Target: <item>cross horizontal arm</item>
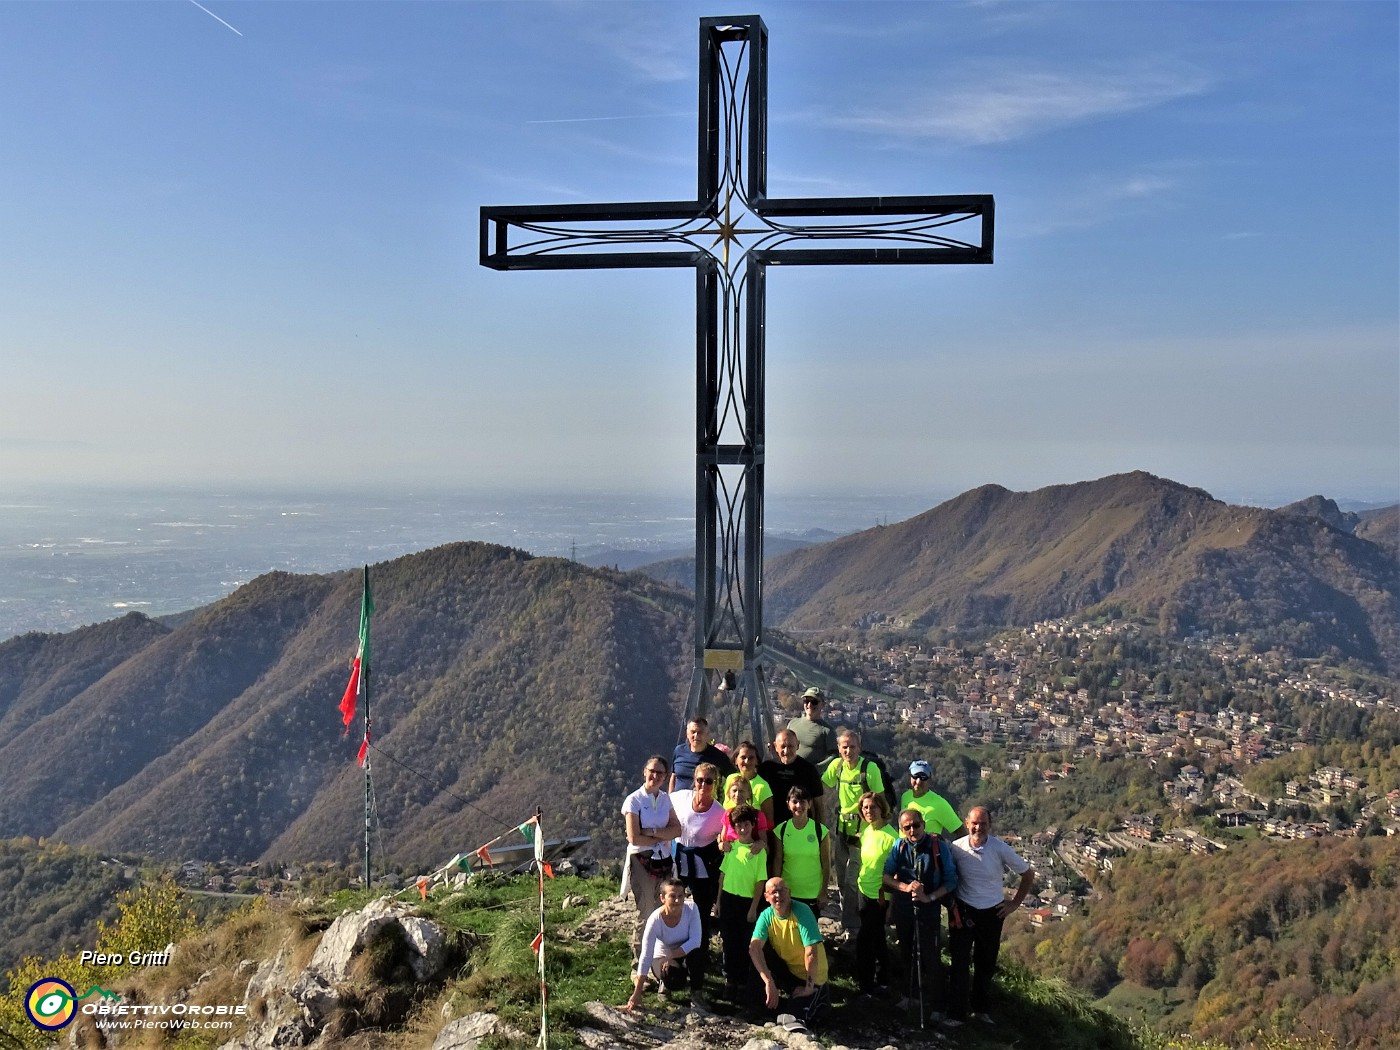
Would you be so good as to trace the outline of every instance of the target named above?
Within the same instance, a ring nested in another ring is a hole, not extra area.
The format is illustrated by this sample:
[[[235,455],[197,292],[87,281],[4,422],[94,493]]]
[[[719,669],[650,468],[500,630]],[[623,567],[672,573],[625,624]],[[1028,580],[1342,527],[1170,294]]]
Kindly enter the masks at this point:
[[[751,263],[762,265],[856,265],[889,264],[989,264],[993,262],[991,250],[976,247],[920,248],[894,246],[858,248],[756,249],[749,252],[747,257]]]
[[[765,198],[748,202],[753,213],[766,217],[813,216],[906,215],[911,216],[966,216],[981,215],[989,227],[994,213],[994,197],[989,194],[964,194],[960,195],[838,197],[830,198]]]
[[[480,263],[496,270],[531,269],[556,269],[695,266],[703,253],[698,251],[632,252],[590,252],[577,250],[580,246],[614,244],[615,227],[600,225],[594,238],[584,230],[563,231],[546,229],[555,223],[688,222],[713,213],[696,201],[674,202],[632,202],[612,204],[542,205],[482,207],[480,221]],[[627,230],[626,243],[677,243],[671,227],[658,226],[651,230]],[[512,244],[511,231],[537,235],[535,241]]]

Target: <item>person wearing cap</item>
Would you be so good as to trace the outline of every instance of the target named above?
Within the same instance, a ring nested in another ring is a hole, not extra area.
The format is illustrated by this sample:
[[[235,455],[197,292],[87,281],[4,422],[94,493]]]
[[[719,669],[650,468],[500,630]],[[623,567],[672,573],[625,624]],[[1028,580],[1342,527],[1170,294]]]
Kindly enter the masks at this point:
[[[895,930],[905,973],[909,982],[909,994],[902,1006],[909,1007],[918,1001],[921,1021],[926,1017],[939,1021],[945,998],[940,953],[940,908],[951,902],[958,885],[958,873],[947,843],[932,833],[920,809],[906,808],[898,816],[899,839],[889,853],[883,868],[883,884],[890,901],[889,919]]]
[[[797,735],[798,744],[797,753],[799,757],[813,764],[819,771],[823,770],[837,750],[835,731],[823,718],[825,695],[819,688],[810,687],[802,695],[803,715],[790,721],[787,728]]]
[[[924,816],[929,834],[943,835],[951,839],[963,831],[962,822],[956,811],[945,798],[930,789],[932,773],[930,763],[925,760],[914,760],[909,767],[910,789],[903,793],[900,803],[900,810],[916,809]]]

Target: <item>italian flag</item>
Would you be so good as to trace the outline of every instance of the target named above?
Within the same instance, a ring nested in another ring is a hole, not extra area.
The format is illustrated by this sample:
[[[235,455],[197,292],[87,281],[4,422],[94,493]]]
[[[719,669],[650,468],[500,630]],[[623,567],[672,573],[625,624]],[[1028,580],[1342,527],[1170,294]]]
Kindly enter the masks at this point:
[[[370,673],[370,619],[373,612],[373,605],[367,565],[364,571],[358,647],[352,666],[350,679],[339,706],[342,717],[346,736],[356,713],[357,698],[367,693],[367,680]],[[357,757],[359,764],[363,766],[367,752],[369,737],[367,713],[366,731]]]

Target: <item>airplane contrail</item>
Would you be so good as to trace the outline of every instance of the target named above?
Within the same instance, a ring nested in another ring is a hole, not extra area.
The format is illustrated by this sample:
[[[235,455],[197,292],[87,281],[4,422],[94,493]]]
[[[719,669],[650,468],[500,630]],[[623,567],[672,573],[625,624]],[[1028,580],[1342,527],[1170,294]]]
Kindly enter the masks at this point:
[[[192,4],[222,24],[241,37],[244,35],[233,26],[201,4],[196,0],[189,0]]]

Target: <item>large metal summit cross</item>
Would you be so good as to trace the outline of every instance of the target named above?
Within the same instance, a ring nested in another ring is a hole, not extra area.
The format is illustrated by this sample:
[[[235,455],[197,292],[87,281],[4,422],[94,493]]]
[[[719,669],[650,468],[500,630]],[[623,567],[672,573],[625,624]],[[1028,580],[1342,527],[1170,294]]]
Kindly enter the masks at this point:
[[[765,283],[770,265],[992,263],[994,206],[990,195],[775,199],[767,197],[767,29],[758,15],[700,21],[698,187],[693,201],[487,207],[481,208],[481,264],[498,270],[648,267],[693,267],[696,277],[697,418],[696,423],[696,653],[686,717],[706,713],[725,737],[735,735],[747,717],[752,740],[772,740],[772,714],[766,687],[762,605],[763,505],[765,437]]]

